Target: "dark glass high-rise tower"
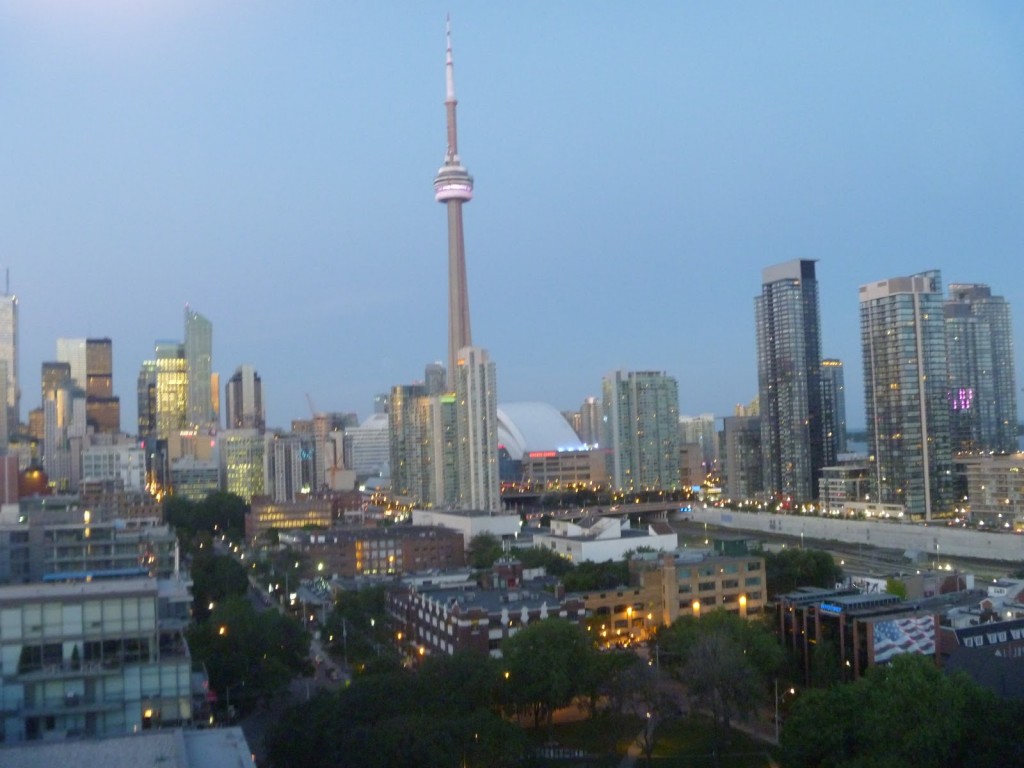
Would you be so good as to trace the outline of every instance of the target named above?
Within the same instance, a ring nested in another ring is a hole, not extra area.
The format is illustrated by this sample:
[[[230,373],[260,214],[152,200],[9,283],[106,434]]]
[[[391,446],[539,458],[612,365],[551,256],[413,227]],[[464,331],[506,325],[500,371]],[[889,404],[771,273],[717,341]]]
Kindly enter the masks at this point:
[[[944,311],[948,371],[950,422],[954,452],[987,452],[1008,453],[1017,451],[1017,415],[1012,327],[1009,306],[1003,297],[992,295],[989,286],[977,284],[950,284]]]
[[[818,291],[814,260],[792,260],[763,270],[761,295],[755,298],[763,478],[766,493],[771,497],[792,504],[809,501],[817,497],[817,482],[824,456],[823,448],[820,327]]]
[[[843,364],[841,360],[829,358],[822,360],[821,375],[822,399],[823,457],[823,466],[831,466],[836,463],[838,455],[847,452],[847,442],[845,404],[845,389]]]

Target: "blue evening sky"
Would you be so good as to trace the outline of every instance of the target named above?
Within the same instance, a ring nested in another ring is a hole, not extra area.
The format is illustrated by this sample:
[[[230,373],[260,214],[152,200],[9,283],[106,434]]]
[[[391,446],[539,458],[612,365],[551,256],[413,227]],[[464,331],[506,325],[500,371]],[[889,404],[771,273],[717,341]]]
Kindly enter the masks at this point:
[[[432,200],[432,179],[444,155],[444,17],[452,11],[462,159],[476,179],[476,197],[464,210],[474,342],[489,349],[498,367],[499,401],[542,399],[561,409],[576,408],[612,368],[663,370],[679,378],[681,413],[726,415],[756,394],[753,305],[763,266],[795,258],[819,259],[824,354],[845,360],[850,425],[864,424],[857,291],[863,283],[937,267],[948,282],[986,282],[1012,303],[1019,351],[1024,346],[1024,28],[1024,6],[1018,3],[862,2],[835,3],[545,2],[106,0],[0,0],[0,260],[21,303],[22,418],[39,403],[39,364],[54,357],[57,336],[112,336],[123,429],[135,431],[136,373],[157,339],[180,338],[186,301],[215,323],[214,367],[225,381],[239,363],[253,363],[263,378],[271,425],[308,416],[307,391],[321,410],[371,411],[373,394],[421,378],[424,363],[446,357],[446,237],[444,209]]]

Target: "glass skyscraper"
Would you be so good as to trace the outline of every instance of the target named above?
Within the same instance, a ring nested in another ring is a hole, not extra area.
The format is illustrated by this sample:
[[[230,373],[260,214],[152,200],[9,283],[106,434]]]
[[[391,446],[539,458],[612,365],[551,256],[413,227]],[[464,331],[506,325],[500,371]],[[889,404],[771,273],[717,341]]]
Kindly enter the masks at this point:
[[[196,427],[217,424],[218,416],[213,409],[212,374],[212,352],[213,334],[212,323],[205,317],[186,306],[185,311],[184,336],[184,350],[188,379],[188,398],[187,412],[190,425]]]
[[[823,359],[821,369],[823,442],[823,466],[832,466],[836,463],[838,455],[847,452],[847,436],[846,427],[844,370],[842,361],[837,359]]]
[[[615,371],[604,377],[602,402],[605,436],[602,444],[608,451],[608,471],[615,488],[629,491],[678,489],[681,483],[680,464],[681,439],[679,425],[678,384],[676,379],[661,372],[637,372]]]
[[[458,352],[455,369],[457,469],[460,508],[496,512],[501,510],[499,471],[497,451],[498,437],[496,368],[485,349],[474,347],[463,347]]]
[[[948,370],[950,422],[954,452],[987,452],[1008,453],[1017,451],[1017,417],[1012,327],[1009,306],[1004,297],[992,296],[989,286],[977,284],[951,284],[944,308]]]
[[[761,295],[755,298],[759,394],[762,438],[763,478],[766,493],[772,498],[794,504],[814,499],[817,495],[817,480],[824,460],[823,441],[819,302],[814,260],[792,260],[763,270]]]
[[[6,292],[0,299],[0,363],[5,368],[6,412],[7,429],[3,437],[6,441],[7,432],[16,430],[20,420],[20,398],[18,352],[18,298]]]
[[[873,500],[904,505],[908,513],[931,519],[932,513],[949,509],[953,499],[952,455],[950,441],[947,366],[941,276],[938,270],[861,285],[859,293],[866,410],[870,460],[873,476]]]

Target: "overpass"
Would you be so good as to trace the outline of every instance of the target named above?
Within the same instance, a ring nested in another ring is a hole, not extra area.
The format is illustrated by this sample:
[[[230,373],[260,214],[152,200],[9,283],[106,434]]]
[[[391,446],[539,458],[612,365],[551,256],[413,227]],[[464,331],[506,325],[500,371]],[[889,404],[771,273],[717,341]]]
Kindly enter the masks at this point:
[[[693,504],[688,516],[695,521],[733,530],[839,542],[900,550],[914,550],[931,557],[947,556],[1006,562],[1024,562],[1024,535],[975,530],[948,526],[943,523],[903,523],[883,521],[850,520],[811,516],[742,512]]]

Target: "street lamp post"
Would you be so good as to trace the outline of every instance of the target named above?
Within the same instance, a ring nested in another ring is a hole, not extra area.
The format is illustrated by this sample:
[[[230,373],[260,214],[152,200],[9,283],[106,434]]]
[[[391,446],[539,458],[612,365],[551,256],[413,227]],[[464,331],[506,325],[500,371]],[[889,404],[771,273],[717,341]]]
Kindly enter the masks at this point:
[[[778,687],[778,678],[774,678],[774,721],[775,741],[778,745],[780,736],[780,729],[779,706],[781,698]],[[788,693],[792,695],[795,693],[795,688],[791,687],[783,691],[782,696]]]

